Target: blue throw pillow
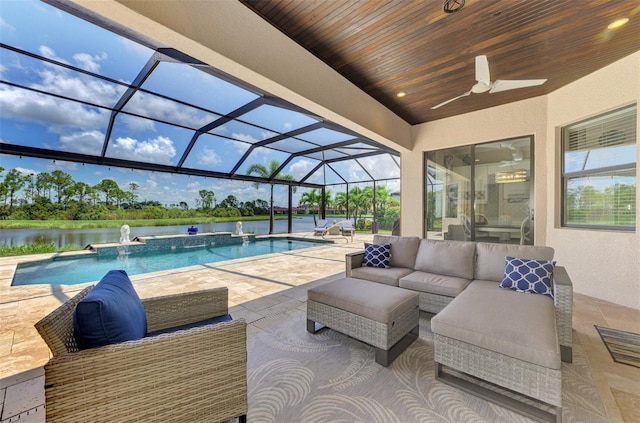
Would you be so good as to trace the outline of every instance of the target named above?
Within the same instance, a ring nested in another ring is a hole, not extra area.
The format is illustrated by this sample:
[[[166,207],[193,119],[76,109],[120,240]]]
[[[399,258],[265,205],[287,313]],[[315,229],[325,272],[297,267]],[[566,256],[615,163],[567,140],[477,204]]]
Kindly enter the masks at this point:
[[[366,267],[389,268],[390,266],[390,244],[375,244],[365,243],[365,251],[363,263]]]
[[[77,304],[73,314],[74,333],[79,349],[85,349],[132,340],[145,338],[147,327],[146,315],[142,304],[126,272],[122,270],[113,270],[108,272],[92,290]]]
[[[555,261],[523,259],[505,256],[505,271],[500,287],[505,288],[509,288],[518,292],[543,294],[553,299],[552,280],[552,276],[555,264]]]

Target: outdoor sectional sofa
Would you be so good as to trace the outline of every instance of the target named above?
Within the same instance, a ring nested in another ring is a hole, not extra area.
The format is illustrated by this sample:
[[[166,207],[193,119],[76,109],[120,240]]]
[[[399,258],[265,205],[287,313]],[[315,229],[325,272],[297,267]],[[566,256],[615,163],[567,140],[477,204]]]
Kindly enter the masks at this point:
[[[375,235],[372,244],[376,246],[390,244],[389,268],[364,265],[365,251],[346,254],[346,276],[394,286],[418,292],[420,310],[436,314],[431,320],[431,329],[434,334],[434,352],[438,379],[539,420],[561,421],[561,361],[572,362],[572,283],[565,269],[552,263],[554,251],[551,247],[422,239],[415,237]],[[531,263],[551,263],[553,270],[547,295],[526,293],[500,287],[512,258],[532,260]],[[515,400],[509,392],[495,393],[500,389],[487,389],[480,383],[469,383],[467,374],[537,400],[537,406],[532,406],[529,401]]]

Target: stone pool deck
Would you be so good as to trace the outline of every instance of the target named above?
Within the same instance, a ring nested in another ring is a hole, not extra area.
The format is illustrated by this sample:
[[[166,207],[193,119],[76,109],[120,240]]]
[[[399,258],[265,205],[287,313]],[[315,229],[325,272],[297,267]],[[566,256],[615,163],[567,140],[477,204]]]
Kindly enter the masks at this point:
[[[247,319],[249,333],[261,331],[259,319],[279,313],[286,319],[288,311],[306,310],[306,292],[309,288],[344,276],[346,253],[363,249],[363,241],[371,241],[372,234],[357,234],[353,243],[346,243],[343,237],[328,237],[336,243],[300,250],[139,275],[131,278],[140,297],[149,297],[228,285],[230,311],[234,317]],[[0,423],[44,423],[44,366],[51,354],[32,325],[86,285],[64,286],[32,286],[10,287],[11,279],[17,262],[46,256],[40,255],[36,257],[0,258]],[[617,328],[639,333],[640,310],[631,309],[576,293],[574,297],[574,335],[579,337],[584,347],[593,376],[612,422],[640,422],[640,369],[613,362],[593,325]],[[293,234],[302,237],[313,237],[308,233]]]
[[[267,316],[287,310],[305,308],[306,290],[314,284],[344,276],[346,253],[363,249],[363,241],[371,241],[372,234],[358,234],[351,244],[343,237],[326,237],[335,244],[321,244],[311,248],[137,275],[131,277],[137,292],[143,298],[198,290],[221,286],[228,286],[230,312],[234,318],[244,318],[250,323]],[[33,326],[39,320],[90,283],[78,285],[54,285],[10,286],[14,271],[19,262],[50,258],[53,254],[0,258],[0,423],[19,421],[24,422],[44,422],[44,376],[43,365],[50,359],[50,351]],[[312,233],[298,233],[284,236],[317,239]],[[98,281],[102,275],[95,275]]]

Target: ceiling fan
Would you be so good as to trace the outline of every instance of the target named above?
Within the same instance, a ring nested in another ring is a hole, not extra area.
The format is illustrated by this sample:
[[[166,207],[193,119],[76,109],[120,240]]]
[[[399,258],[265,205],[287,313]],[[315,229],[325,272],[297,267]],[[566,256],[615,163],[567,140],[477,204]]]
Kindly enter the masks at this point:
[[[436,109],[460,98],[468,96],[473,93],[476,94],[487,92],[492,93],[515,89],[541,85],[548,79],[516,80],[496,80],[492,83],[490,79],[489,63],[486,55],[480,55],[475,57],[475,74],[476,84],[468,91],[458,96],[430,108]]]

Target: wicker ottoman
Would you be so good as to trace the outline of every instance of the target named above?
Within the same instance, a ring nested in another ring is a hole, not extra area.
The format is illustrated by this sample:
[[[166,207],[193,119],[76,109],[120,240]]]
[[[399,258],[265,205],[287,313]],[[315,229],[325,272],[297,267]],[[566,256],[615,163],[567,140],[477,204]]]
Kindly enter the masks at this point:
[[[352,337],[375,347],[376,362],[386,367],[410,345],[418,336],[419,314],[419,293],[400,288],[353,278],[343,278],[308,290],[307,313],[307,332],[315,333],[325,326]]]

